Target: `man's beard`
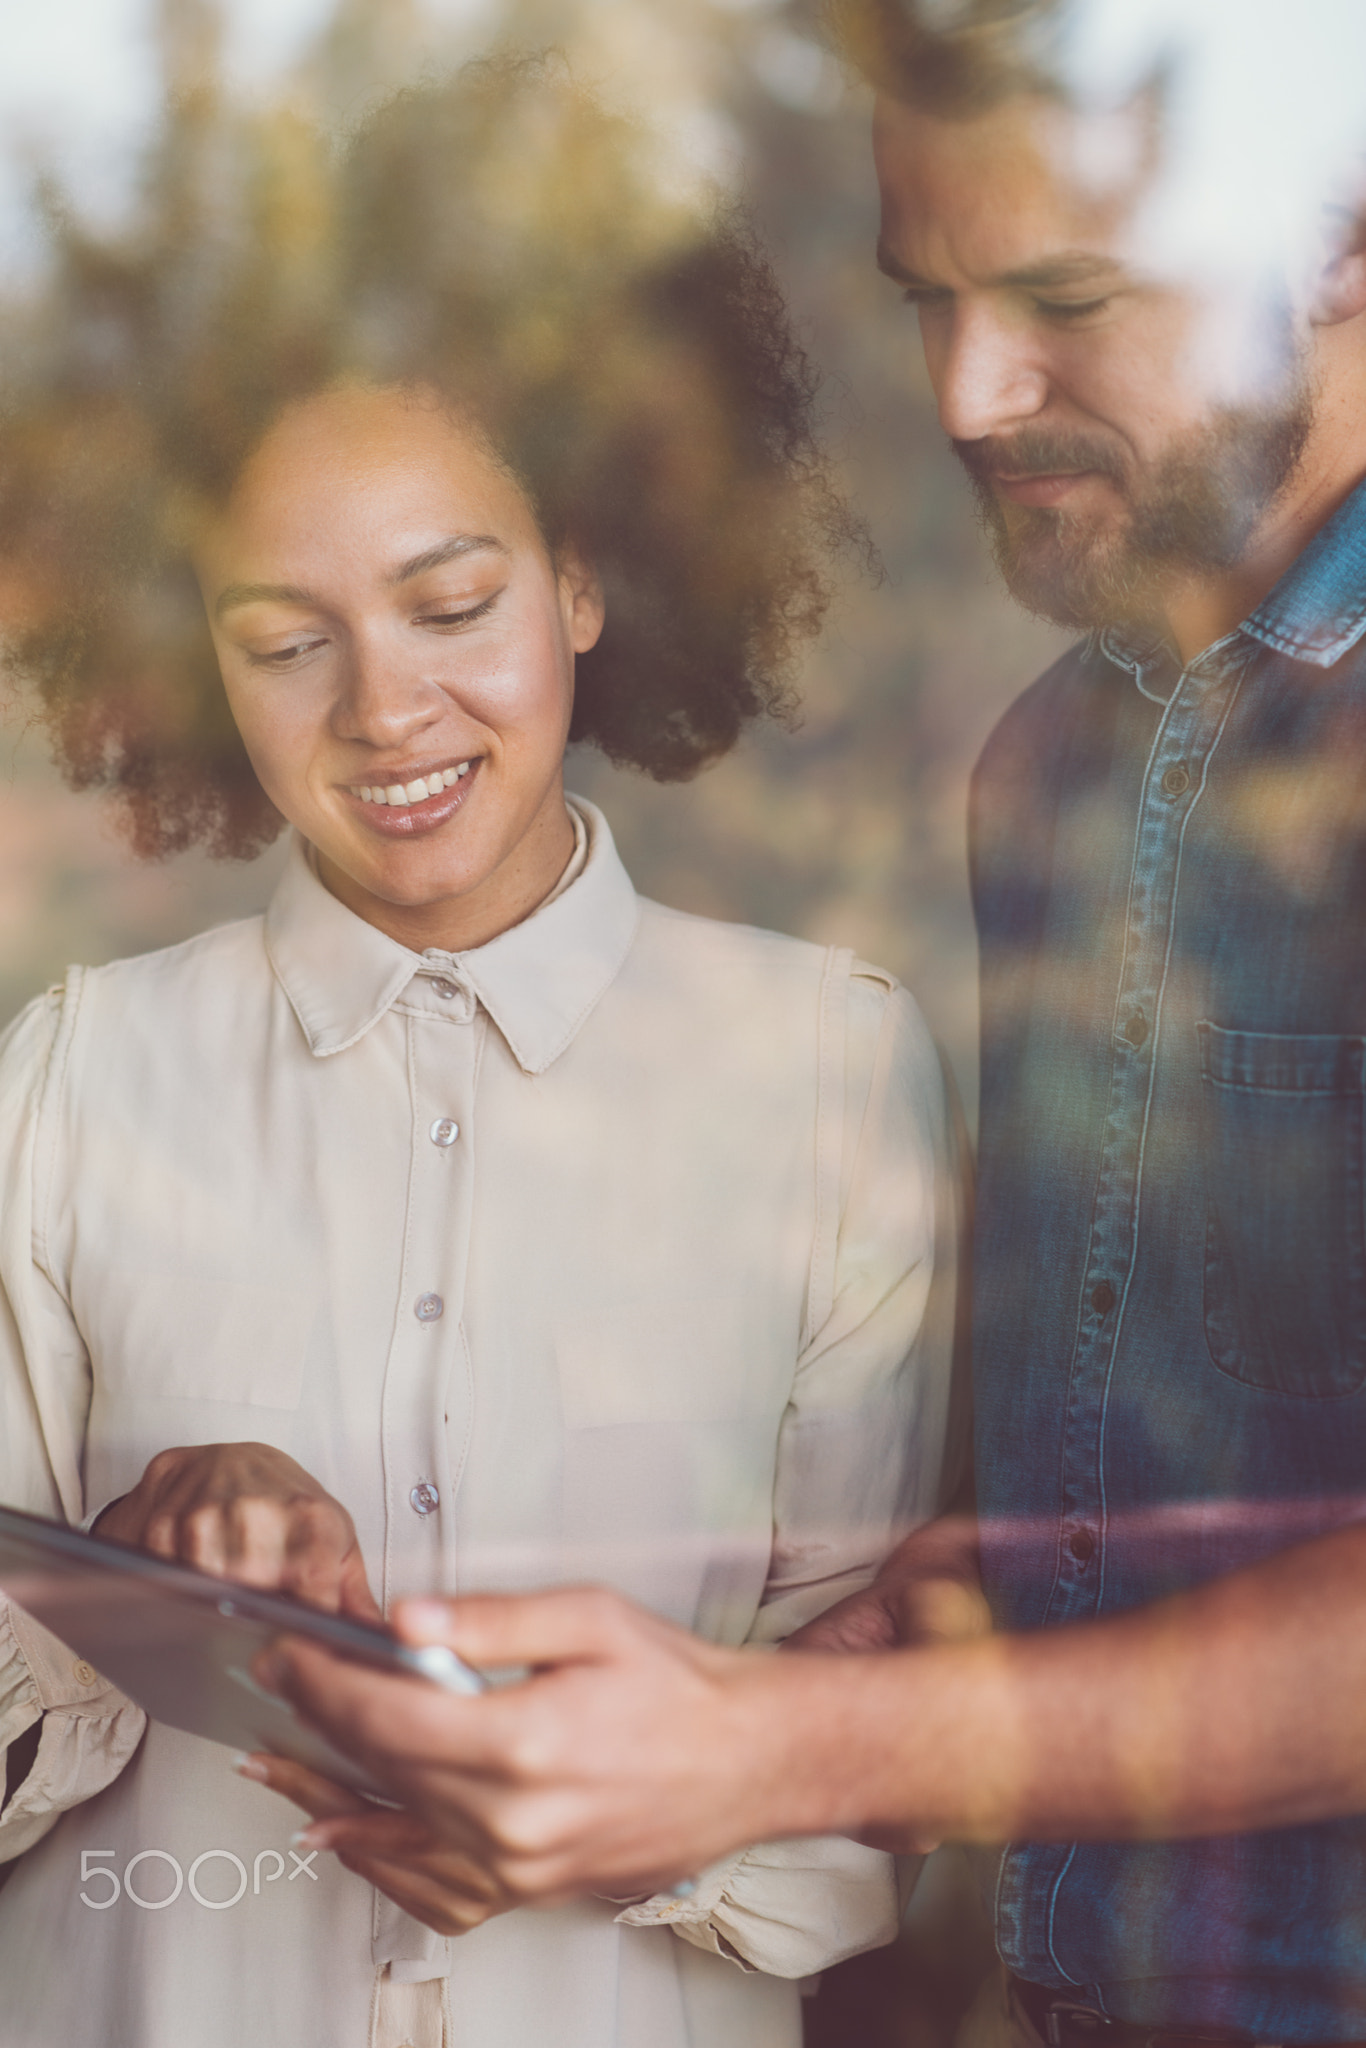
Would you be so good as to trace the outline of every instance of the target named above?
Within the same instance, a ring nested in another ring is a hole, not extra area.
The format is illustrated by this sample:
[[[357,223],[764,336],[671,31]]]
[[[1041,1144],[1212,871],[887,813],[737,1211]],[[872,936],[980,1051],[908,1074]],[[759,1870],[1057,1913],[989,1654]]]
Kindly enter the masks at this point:
[[[1195,575],[1231,570],[1244,557],[1261,518],[1297,468],[1313,421],[1313,395],[1307,380],[1298,380],[1278,409],[1227,409],[1193,442],[1170,454],[1145,477],[1132,478],[1117,440],[1025,428],[1006,438],[953,443],[968,472],[1001,574],[1013,596],[1031,612],[1064,626],[1087,628],[1116,624],[1161,624],[1164,593]],[[1055,509],[1003,505],[990,484],[993,473],[1046,475],[1094,471],[1109,479],[1127,509],[1113,525]]]

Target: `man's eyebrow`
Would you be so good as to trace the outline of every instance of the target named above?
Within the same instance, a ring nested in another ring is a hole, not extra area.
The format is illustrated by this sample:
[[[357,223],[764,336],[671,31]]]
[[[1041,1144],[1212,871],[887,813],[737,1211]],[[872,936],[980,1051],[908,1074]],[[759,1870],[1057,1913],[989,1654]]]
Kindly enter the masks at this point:
[[[1038,290],[1112,281],[1122,274],[1122,266],[1113,259],[1086,252],[1064,252],[1040,258],[1039,262],[990,278],[988,286]],[[887,276],[908,289],[926,292],[949,292],[946,288],[912,271],[898,261],[880,241],[877,250],[877,267]]]
[[[507,556],[510,552],[506,543],[495,536],[462,534],[452,536],[402,563],[386,577],[389,585],[396,585],[471,553],[494,551]]]
[[[996,284],[1028,289],[1045,289],[1116,280],[1122,273],[1122,266],[1114,259],[1083,252],[1047,256],[1037,263],[1002,275],[991,281]]]
[[[931,282],[912,271],[898,261],[880,239],[876,251],[876,262],[878,270],[897,283],[909,288],[929,291],[937,289]]]

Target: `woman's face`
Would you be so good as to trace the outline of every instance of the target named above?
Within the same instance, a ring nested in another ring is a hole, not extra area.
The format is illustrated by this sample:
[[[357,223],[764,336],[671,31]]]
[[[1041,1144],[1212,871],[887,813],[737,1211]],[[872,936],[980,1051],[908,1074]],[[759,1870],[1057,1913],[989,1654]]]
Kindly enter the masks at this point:
[[[291,406],[255,451],[195,556],[229,704],[259,779],[276,807],[316,848],[325,885],[358,914],[413,948],[477,946],[527,915],[554,885],[573,848],[561,781],[577,654],[594,646],[604,619],[595,577],[573,559],[552,560],[524,494],[475,437],[431,397],[400,390],[338,387]]]

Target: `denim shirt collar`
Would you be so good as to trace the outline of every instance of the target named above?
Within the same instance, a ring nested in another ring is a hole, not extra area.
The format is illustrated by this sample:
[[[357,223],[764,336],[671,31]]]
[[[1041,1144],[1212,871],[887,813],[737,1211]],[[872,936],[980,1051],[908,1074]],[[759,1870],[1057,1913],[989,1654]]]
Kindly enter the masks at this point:
[[[1241,630],[1284,654],[1324,669],[1331,667],[1366,634],[1366,484],[1363,480],[1316,535],[1262,603],[1244,623]]]
[[[1364,479],[1318,532],[1262,602],[1233,633],[1203,652],[1191,666],[1197,666],[1242,634],[1298,661],[1323,669],[1332,668],[1366,633],[1366,483]],[[1141,690],[1147,677],[1171,663],[1178,673],[1180,666],[1168,644],[1157,635],[1144,638],[1128,630],[1105,629],[1092,635],[1090,644],[1118,666],[1133,674]],[[1144,690],[1164,702],[1169,691]]]

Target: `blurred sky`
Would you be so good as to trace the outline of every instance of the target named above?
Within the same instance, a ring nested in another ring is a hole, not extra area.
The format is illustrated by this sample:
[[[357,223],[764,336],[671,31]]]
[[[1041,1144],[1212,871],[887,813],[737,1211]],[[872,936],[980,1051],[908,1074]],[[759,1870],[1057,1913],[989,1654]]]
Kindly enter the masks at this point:
[[[48,0],[38,6],[10,0],[0,69],[0,129],[8,144],[0,160],[0,246],[9,276],[32,261],[37,247],[25,221],[25,199],[34,163],[55,166],[79,203],[98,217],[117,218],[127,201],[136,163],[136,144],[155,116],[160,84],[155,37],[159,0]],[[224,75],[239,92],[257,94],[272,87],[299,65],[334,13],[334,0],[222,0]],[[475,38],[499,16],[499,0],[425,0],[422,11],[438,33]]]
[[[12,0],[0,73],[0,123],[9,140],[9,152],[0,164],[0,233],[9,254],[33,247],[23,227],[23,203],[30,162],[39,159],[57,164],[81,204],[98,214],[115,215],[125,202],[134,168],[136,142],[154,116],[160,82],[152,31],[156,15],[155,0],[47,0],[40,6]],[[329,11],[331,0],[232,0],[227,10],[229,64],[241,84],[259,85],[288,68],[317,33]]]

